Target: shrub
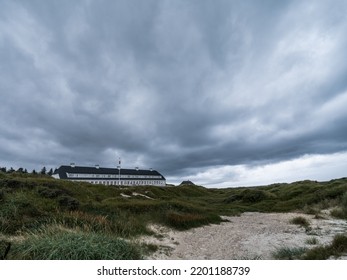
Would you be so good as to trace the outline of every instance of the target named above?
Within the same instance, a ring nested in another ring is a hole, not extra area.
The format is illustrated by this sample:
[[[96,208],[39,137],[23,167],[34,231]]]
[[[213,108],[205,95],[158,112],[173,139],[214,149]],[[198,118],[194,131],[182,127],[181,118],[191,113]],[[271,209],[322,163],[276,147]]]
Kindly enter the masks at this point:
[[[297,217],[296,217],[290,220],[290,223],[294,224],[307,228],[309,227],[310,223],[305,217],[299,216]]]
[[[347,252],[347,236],[339,234],[335,236],[332,242],[331,247],[332,250],[334,255],[338,255],[344,252]]]
[[[283,247],[281,248],[280,248],[272,254],[273,258],[279,260],[293,260],[302,258],[303,255],[306,251],[306,249],[302,247],[295,248]]]
[[[307,251],[303,257],[303,259],[310,260],[324,260],[329,258],[331,254],[330,253],[328,249],[327,251],[327,247],[323,246],[319,246]]]
[[[318,241],[316,237],[312,237],[312,238],[307,239],[305,243],[310,245],[314,245],[318,244]]]
[[[38,192],[40,195],[46,198],[55,198],[59,196],[64,194],[65,192],[62,190],[58,189],[42,188],[43,189],[39,189]]]
[[[345,215],[347,216],[347,192],[345,192],[342,197],[341,201],[341,205]]]
[[[259,202],[267,198],[268,197],[265,191],[259,190],[253,189],[255,190],[245,190],[242,194],[242,201],[248,203],[252,203]]]
[[[332,256],[338,257],[342,254],[347,252],[347,236],[345,235],[336,235],[333,240],[331,244],[326,246],[320,246],[307,251],[305,255],[304,254],[304,259],[311,260],[322,260],[330,258]]]
[[[65,207],[69,210],[77,210],[79,206],[79,201],[76,199],[72,197],[68,196],[63,196],[61,197],[60,197],[58,201],[59,201],[59,205]]]
[[[335,208],[330,211],[330,215],[336,218],[340,219],[344,219],[346,216],[344,210],[341,208]]]
[[[165,223],[170,226],[177,229],[187,229],[203,225],[214,222],[221,222],[221,218],[218,216],[210,215],[212,216],[206,216],[201,214],[193,213],[182,213],[174,211],[168,211],[166,215]]]

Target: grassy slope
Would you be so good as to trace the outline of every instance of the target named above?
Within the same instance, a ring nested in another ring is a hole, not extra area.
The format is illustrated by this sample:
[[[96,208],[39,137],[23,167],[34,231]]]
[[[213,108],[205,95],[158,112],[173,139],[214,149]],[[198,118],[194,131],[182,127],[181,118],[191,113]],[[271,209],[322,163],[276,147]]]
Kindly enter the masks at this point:
[[[237,214],[245,211],[280,212],[303,210],[307,212],[316,213],[323,208],[341,204],[343,194],[347,192],[347,178],[323,182],[302,181],[290,184],[280,184],[251,188],[208,189],[196,186],[164,187],[130,187],[125,189],[109,186],[87,184],[62,181],[39,175],[8,174],[0,173],[0,252],[2,243],[12,240],[12,246],[9,257],[19,259],[23,258],[27,259],[72,258],[82,259],[109,258],[139,258],[143,249],[128,243],[129,254],[124,255],[108,249],[118,247],[114,244],[122,243],[124,238],[128,239],[141,234],[150,234],[146,226],[149,222],[159,223],[179,229],[186,229],[210,223],[216,223],[223,222],[219,215],[228,215]],[[66,253],[67,248],[58,245],[66,242],[61,242],[52,236],[60,236],[60,240],[73,239],[79,240],[84,244],[90,244],[91,240],[110,240],[107,244],[102,243],[95,247],[85,247],[85,251],[74,254]],[[147,196],[133,195],[133,193],[141,194]],[[55,254],[51,253],[54,246]],[[122,195],[131,196],[126,198]],[[346,214],[341,210],[342,215]]]

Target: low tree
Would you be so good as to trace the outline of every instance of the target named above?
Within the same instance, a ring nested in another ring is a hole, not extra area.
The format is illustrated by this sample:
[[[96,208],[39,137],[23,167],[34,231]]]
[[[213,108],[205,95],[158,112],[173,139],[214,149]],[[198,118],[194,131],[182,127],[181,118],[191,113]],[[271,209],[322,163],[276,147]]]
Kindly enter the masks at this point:
[[[8,173],[12,173],[16,171],[14,170],[12,166],[7,172]]]
[[[45,175],[46,173],[46,167],[43,167],[40,172],[40,174]]]

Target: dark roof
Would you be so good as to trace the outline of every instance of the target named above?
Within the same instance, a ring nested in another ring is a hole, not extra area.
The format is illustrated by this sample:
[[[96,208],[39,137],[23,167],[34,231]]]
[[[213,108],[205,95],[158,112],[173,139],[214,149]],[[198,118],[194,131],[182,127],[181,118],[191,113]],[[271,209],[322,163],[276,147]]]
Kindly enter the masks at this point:
[[[90,167],[76,166],[73,167],[69,165],[62,165],[56,170],[55,170],[54,174],[59,174],[60,179],[67,179],[66,173],[90,174],[99,174],[114,175],[118,175],[119,173],[119,169],[117,168]],[[121,168],[120,171],[120,175],[132,175],[153,176],[161,176],[164,181],[165,177],[155,170],[133,169],[125,169]]]
[[[195,187],[195,185],[192,181],[188,180],[184,181],[182,181],[180,185],[194,185]]]

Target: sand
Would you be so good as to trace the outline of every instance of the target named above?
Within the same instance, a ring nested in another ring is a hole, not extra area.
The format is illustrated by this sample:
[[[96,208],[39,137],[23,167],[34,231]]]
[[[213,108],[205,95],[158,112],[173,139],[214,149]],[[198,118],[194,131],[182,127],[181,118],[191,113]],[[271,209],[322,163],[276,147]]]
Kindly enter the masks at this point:
[[[151,229],[157,234],[153,236],[140,237],[139,241],[144,243],[157,245],[159,249],[154,254],[147,256],[147,259],[162,260],[168,259],[179,260],[231,260],[259,259],[268,260],[273,259],[272,253],[282,247],[288,247],[293,248],[302,247],[311,248],[314,246],[329,244],[337,233],[347,233],[347,220],[332,219],[327,212],[323,219],[316,219],[311,215],[295,213],[268,213],[248,212],[238,216],[222,217],[229,221],[216,225],[210,225],[185,231],[175,231],[165,227],[157,225],[151,225]],[[310,221],[310,231],[304,228],[290,223],[291,219],[298,216],[302,216]],[[316,245],[311,245],[307,243],[314,238],[318,241]],[[342,259],[346,259],[347,257],[343,255]]]

